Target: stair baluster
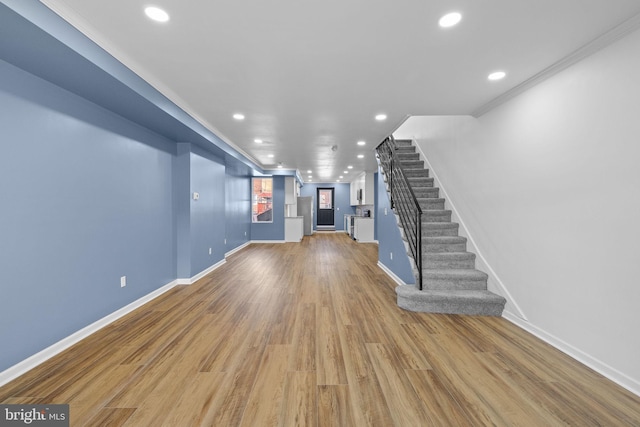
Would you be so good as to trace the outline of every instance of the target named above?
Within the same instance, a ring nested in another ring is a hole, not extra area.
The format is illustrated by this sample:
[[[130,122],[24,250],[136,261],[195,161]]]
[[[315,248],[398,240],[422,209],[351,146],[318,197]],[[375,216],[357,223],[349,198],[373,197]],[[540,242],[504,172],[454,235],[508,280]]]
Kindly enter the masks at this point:
[[[394,137],[389,135],[376,149],[378,157],[389,186],[391,207],[399,217],[408,244],[417,269],[417,283],[419,291],[423,289],[422,254],[422,209],[405,173],[396,152],[396,145]]]

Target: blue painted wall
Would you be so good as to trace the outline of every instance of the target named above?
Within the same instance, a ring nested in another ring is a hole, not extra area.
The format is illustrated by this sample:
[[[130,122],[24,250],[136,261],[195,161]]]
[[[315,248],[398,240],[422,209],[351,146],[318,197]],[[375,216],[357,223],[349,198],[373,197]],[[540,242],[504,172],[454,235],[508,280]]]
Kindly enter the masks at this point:
[[[173,163],[174,211],[176,216],[177,242],[177,263],[178,279],[188,279],[202,272],[223,259],[226,249],[224,241],[226,237],[226,166],[223,160],[210,153],[206,152],[197,146],[187,143],[177,143],[177,155]],[[193,195],[196,191],[199,195],[199,200],[194,200]],[[248,224],[248,219],[245,215],[244,221]]]
[[[191,218],[190,225],[191,271],[189,277],[192,277],[224,259],[225,248],[224,241],[226,233],[225,228],[225,166],[223,160],[216,157],[196,147],[192,147],[191,159],[190,183],[191,187],[190,194],[199,193],[199,199],[195,200],[190,196],[190,214]],[[208,254],[211,247],[212,253]]]
[[[266,241],[284,241],[284,214],[285,206],[284,202],[285,198],[285,176],[273,176],[273,223],[251,223],[251,241],[258,241],[262,240]],[[251,193],[251,190],[249,190],[249,197]]]
[[[228,252],[248,242],[251,238],[251,180],[252,170],[242,163],[232,158],[226,158],[225,197],[226,219],[226,243],[225,252]]]
[[[344,215],[348,214],[351,215],[355,214],[355,207],[350,206],[350,183],[307,183],[300,189],[300,196],[307,197],[312,196],[314,201],[313,210],[314,208],[314,222],[313,226],[315,231],[317,228],[317,188],[334,188],[334,201],[336,209],[334,218],[336,231],[344,231]]]
[[[175,230],[174,234],[176,241],[177,277],[186,279],[191,277],[191,215],[190,210],[191,206],[190,202],[191,180],[191,144],[187,143],[177,143],[177,153],[173,160],[173,207],[175,226]]]
[[[376,196],[374,200],[373,212],[378,212],[379,202],[380,199],[378,191],[379,187],[379,183],[378,181],[380,173],[376,172],[375,174],[374,172],[374,193]],[[374,215],[374,238],[377,242],[378,238],[378,220],[377,215]]]
[[[0,199],[2,203],[0,227],[0,269],[2,276],[0,307],[0,371],[5,369],[131,302],[174,280],[177,273],[172,171],[176,150],[175,144],[110,112],[0,60],[0,131],[2,139],[2,154],[0,158]],[[120,288],[120,276],[127,276],[127,287]]]
[[[243,158],[212,134],[46,8],[34,1],[34,16],[87,55],[78,54],[0,4],[0,26],[5,37],[0,42],[0,56],[20,66],[0,60],[0,139],[3,151],[0,159],[0,269],[4,276],[0,284],[0,342],[11,344],[0,346],[0,372],[178,278],[189,278],[222,260],[225,253],[251,239],[250,178],[257,171]],[[284,184],[282,180],[280,218],[283,214]],[[120,276],[127,276],[127,287],[120,288]],[[201,193],[198,202],[192,201],[193,190]],[[106,67],[98,67],[87,58],[96,60]],[[27,2],[11,2],[20,9]]]
[[[415,278],[411,269],[411,265],[393,212],[390,207],[390,203],[382,173],[377,173],[377,194],[376,231],[379,248],[378,250],[379,262],[383,264],[403,281],[407,284],[415,284]],[[393,259],[391,259],[391,253],[393,253]]]

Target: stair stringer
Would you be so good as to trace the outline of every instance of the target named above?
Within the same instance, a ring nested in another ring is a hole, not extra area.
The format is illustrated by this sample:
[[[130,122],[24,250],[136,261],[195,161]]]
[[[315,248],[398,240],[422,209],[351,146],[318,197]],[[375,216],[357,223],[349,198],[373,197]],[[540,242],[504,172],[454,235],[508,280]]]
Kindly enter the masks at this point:
[[[445,208],[452,211],[452,216],[451,221],[459,223],[459,235],[467,238],[467,251],[476,254],[476,268],[488,274],[487,289],[504,297],[507,301],[504,309],[509,315],[529,321],[525,314],[511,294],[506,286],[496,273],[478,248],[471,234],[443,185],[428,159],[415,139],[412,139],[412,144],[420,155],[420,159],[424,161],[425,166],[430,172],[430,176],[434,178],[434,186],[439,187],[443,198],[445,199]],[[413,261],[412,257],[409,254],[409,258]]]

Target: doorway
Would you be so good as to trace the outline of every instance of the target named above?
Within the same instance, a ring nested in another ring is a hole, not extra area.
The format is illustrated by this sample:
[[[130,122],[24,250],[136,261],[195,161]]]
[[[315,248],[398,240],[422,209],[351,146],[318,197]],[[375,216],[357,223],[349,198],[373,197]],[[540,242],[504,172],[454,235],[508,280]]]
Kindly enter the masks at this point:
[[[335,215],[334,202],[334,188],[317,188],[317,224],[318,228],[334,228],[335,224],[334,219]]]

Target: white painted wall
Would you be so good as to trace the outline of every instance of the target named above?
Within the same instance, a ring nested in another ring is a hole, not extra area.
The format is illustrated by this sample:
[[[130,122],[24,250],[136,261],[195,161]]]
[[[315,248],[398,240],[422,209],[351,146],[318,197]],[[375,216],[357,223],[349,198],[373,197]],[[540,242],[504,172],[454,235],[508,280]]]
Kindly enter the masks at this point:
[[[469,116],[411,118],[394,135],[398,138],[414,138],[428,159],[482,253],[522,310],[528,321],[509,314],[505,316],[640,395],[640,263],[640,54],[640,31],[636,31],[477,119]]]

